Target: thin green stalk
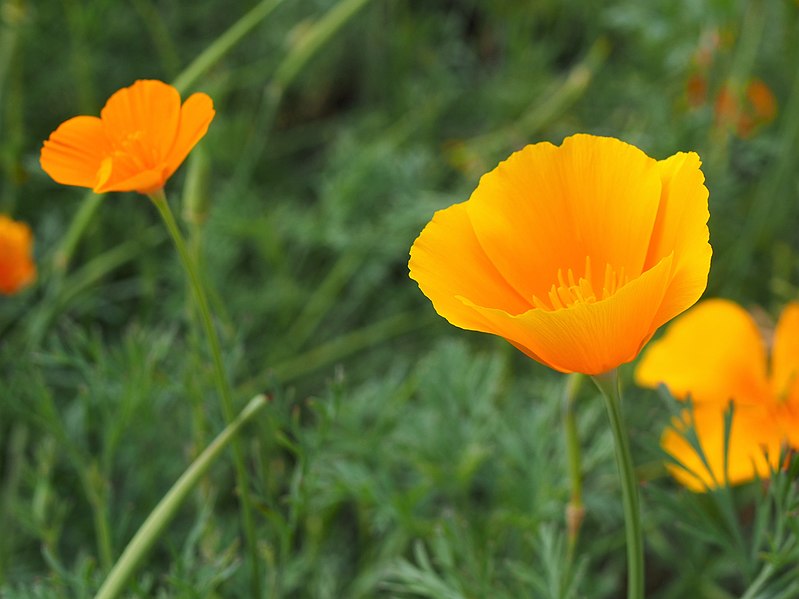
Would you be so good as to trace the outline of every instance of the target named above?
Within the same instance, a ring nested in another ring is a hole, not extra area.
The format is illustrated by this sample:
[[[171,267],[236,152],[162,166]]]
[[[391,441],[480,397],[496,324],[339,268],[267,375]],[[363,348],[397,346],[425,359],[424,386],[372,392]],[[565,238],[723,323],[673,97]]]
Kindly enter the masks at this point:
[[[108,570],[113,565],[113,553],[108,505],[107,480],[96,463],[92,463],[87,470],[85,476],[87,480],[87,499],[91,503],[97,545],[101,565],[104,570]]]
[[[723,260],[718,261],[726,273],[716,279],[723,282],[723,295],[739,295],[743,290],[741,286],[752,269],[757,252],[752,249],[756,247],[771,247],[777,225],[785,220],[781,215],[775,218],[779,213],[780,198],[784,197],[791,184],[790,178],[795,175],[795,158],[799,141],[799,71],[795,70],[788,99],[782,109],[778,124],[779,136],[773,147],[775,159],[768,170],[760,178],[746,220],[746,224]],[[788,63],[796,64],[799,52],[793,52],[788,59]],[[789,33],[795,40],[799,33],[799,24]],[[737,276],[727,276],[734,272]]]
[[[180,70],[180,57],[174,41],[171,36],[168,28],[153,0],[132,0],[132,4],[142,20],[148,32],[165,71],[173,78]]]
[[[40,416],[43,420],[42,428],[49,431],[60,450],[68,457],[78,476],[86,498],[92,508],[95,538],[97,543],[97,549],[100,561],[103,567],[108,568],[112,563],[112,548],[106,487],[108,483],[90,457],[79,448],[65,429],[64,420],[58,412],[53,396],[48,392],[40,394],[42,401],[39,407]],[[44,480],[44,476],[39,479]]]
[[[750,77],[765,30],[767,21],[767,4],[762,0],[750,0],[746,5],[746,9],[742,13],[739,35],[726,83],[737,101],[741,101],[746,84]],[[725,168],[725,162],[729,160],[730,142],[734,127],[733,123],[728,122],[714,128],[710,150],[707,156],[707,165],[711,172],[716,170]]]
[[[333,305],[338,301],[341,289],[348,283],[363,261],[363,253],[359,250],[344,253],[340,256],[327,275],[316,288],[312,296],[304,303],[300,314],[285,334],[285,341],[280,349],[280,356],[292,355],[302,348],[313,335],[318,326],[324,319]]]
[[[53,271],[55,275],[63,274],[66,270],[71,259],[80,240],[87,229],[100,205],[103,196],[88,192],[84,197],[78,210],[72,218],[66,233],[53,254]]]
[[[607,39],[599,38],[592,45],[584,57],[563,76],[549,84],[547,88],[516,121],[503,128],[493,129],[488,133],[478,135],[467,140],[466,143],[470,151],[477,152],[481,156],[491,156],[506,146],[508,139],[518,135],[523,135],[533,138],[544,128],[570,109],[569,108],[584,96],[596,74],[600,71],[610,52],[610,45]]]
[[[340,336],[284,361],[275,364],[250,379],[237,389],[246,391],[262,388],[275,380],[283,384],[300,378],[314,371],[388,339],[428,327],[432,319],[422,318],[415,312],[407,312],[388,317],[380,321]]]
[[[215,64],[256,26],[281,4],[283,0],[263,0],[243,16],[193,60],[173,81],[173,86],[182,93],[187,90],[206,72]]]
[[[322,17],[315,22],[304,34],[299,37],[289,53],[280,65],[274,75],[273,83],[283,89],[289,85],[313,56],[361,9],[371,0],[341,0]]]
[[[764,585],[775,571],[774,565],[771,563],[766,563],[759,575],[751,584],[746,591],[744,595],[742,595],[740,599],[755,599]]]
[[[59,314],[82,294],[111,272],[141,254],[142,249],[154,245],[163,240],[163,229],[159,226],[153,226],[140,233],[136,238],[125,241],[94,257],[56,285],[47,286],[47,299],[39,303],[28,319],[27,346],[32,349],[38,347],[51,324]]]
[[[234,174],[229,193],[235,196],[242,185],[248,180],[259,161],[269,137],[263,133],[271,130],[278,108],[286,91],[309,62],[370,0],[340,0],[321,17],[306,29],[302,35],[293,37],[291,48],[280,64],[264,90],[261,108],[255,116],[251,135],[244,147],[239,164]]]
[[[239,431],[267,402],[265,395],[258,395],[252,399],[242,411],[192,463],[189,467],[170,489],[153,510],[131,540],[116,563],[96,595],[94,599],[112,599],[120,593],[128,579],[154,543],[159,537],[185,499],[223,450],[236,436]]]
[[[158,210],[174,242],[184,269],[191,284],[200,317],[212,355],[217,389],[220,397],[223,414],[228,425],[233,422],[234,412],[231,389],[225,372],[219,340],[212,318],[204,288],[194,263],[188,251],[181,232],[169,207],[165,194],[162,189],[152,193],[149,197]],[[250,497],[248,477],[240,444],[234,441],[232,445],[239,495],[242,523],[251,561],[252,587],[253,597],[260,597],[260,580],[259,565]]]
[[[192,260],[199,270],[203,271],[203,229],[210,205],[209,191],[210,187],[210,166],[207,154],[200,145],[191,153],[186,166],[186,175],[181,202],[181,217],[188,230],[187,247]],[[193,391],[189,394],[191,399],[192,419],[193,452],[198,452],[206,445],[209,427],[207,412],[201,390],[196,388],[202,384],[190,376],[186,386]],[[186,311],[191,322],[196,322],[198,317],[189,283],[187,280]],[[211,490],[211,480],[205,480],[200,483],[197,498],[199,506],[208,500]],[[194,333],[191,339],[192,347],[200,346],[202,342],[197,328],[193,327]],[[194,353],[193,359],[197,362],[201,359],[198,351]]]
[[[11,505],[15,498],[21,495],[20,490],[22,475],[26,460],[25,450],[28,444],[29,432],[27,425],[17,422],[11,429],[6,442],[1,446],[6,455],[6,459],[3,464],[5,473],[0,485],[0,530],[6,531],[5,535],[0,535],[0,588],[6,581],[6,570],[14,558],[12,557],[15,553],[15,538],[12,533],[15,527],[15,521],[12,515]]]
[[[567,377],[563,398],[563,416],[566,442],[569,476],[571,487],[570,499],[566,509],[566,515],[568,539],[568,551],[569,561],[572,561],[585,511],[582,499],[582,472],[580,442],[577,429],[574,405],[574,401],[585,376],[575,372]]]
[[[89,113],[96,108],[94,79],[91,67],[93,63],[91,47],[87,32],[87,15],[90,10],[85,3],[77,0],[62,0],[69,37],[71,53],[69,51],[70,66],[75,82],[74,88],[78,95],[79,108],[85,113]]]
[[[628,599],[642,599],[644,595],[644,554],[643,537],[637,488],[628,435],[626,431],[622,415],[620,384],[617,369],[592,377],[604,398],[614,439],[615,453],[621,482],[625,520],[625,527],[627,546],[628,572]]]

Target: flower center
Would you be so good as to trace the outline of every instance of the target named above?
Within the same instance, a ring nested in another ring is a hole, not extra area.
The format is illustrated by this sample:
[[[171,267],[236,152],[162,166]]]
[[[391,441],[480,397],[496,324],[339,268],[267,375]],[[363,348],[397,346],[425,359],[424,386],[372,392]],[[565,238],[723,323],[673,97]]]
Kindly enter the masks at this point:
[[[623,267],[617,272],[610,264],[606,264],[604,271],[604,276],[600,287],[593,279],[590,256],[586,256],[584,274],[578,278],[570,267],[564,274],[563,269],[559,269],[557,275],[557,283],[553,284],[546,298],[533,297],[532,301],[535,308],[547,311],[554,311],[568,308],[580,303],[589,304],[608,298],[629,281]]]
[[[126,163],[130,167],[138,171],[143,171],[151,169],[157,164],[152,147],[147,142],[145,131],[139,130],[128,132],[120,141],[119,139],[115,145],[111,157],[116,160],[120,160]]]

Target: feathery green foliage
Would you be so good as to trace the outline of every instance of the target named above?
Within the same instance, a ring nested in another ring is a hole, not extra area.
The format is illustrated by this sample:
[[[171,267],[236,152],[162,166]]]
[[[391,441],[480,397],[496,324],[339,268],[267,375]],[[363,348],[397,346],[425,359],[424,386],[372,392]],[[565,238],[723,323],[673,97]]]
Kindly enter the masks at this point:
[[[241,433],[265,597],[618,598],[625,581],[623,520],[610,433],[598,392],[584,384],[574,404],[582,450],[584,522],[572,557],[564,517],[570,490],[560,400],[565,379],[531,362],[504,342],[447,326],[407,277],[407,249],[435,210],[467,199],[479,176],[522,145],[582,131],[624,138],[659,159],[685,149],[699,152],[710,191],[712,259],[708,296],[722,295],[772,313],[799,294],[799,43],[799,4],[787,1],[528,2],[311,0],[219,3],[0,0],[0,211],[30,223],[35,233],[39,277],[35,287],[0,302],[0,597],[14,598],[92,597],[137,529],[178,477],[226,425],[216,396],[212,363],[179,262],[150,202],[134,194],[111,194],[99,200],[54,184],[37,166],[41,142],[66,117],[97,113],[108,95],[140,78],[175,80],[212,96],[217,113],[208,134],[166,189],[206,284],[237,411],[257,393],[266,392],[272,401]],[[639,475],[647,558],[647,598],[775,599],[799,596],[796,458],[770,480],[700,496],[681,489],[666,475],[658,442],[674,406],[631,386],[626,368],[625,413]],[[126,597],[246,597],[250,593],[232,453],[212,465],[128,584]],[[725,82],[740,87],[757,76],[777,97],[777,117],[743,138],[718,122],[713,102]],[[706,77],[707,97],[695,103],[685,87],[697,72]],[[252,19],[235,40],[223,37],[248,12]],[[707,66],[698,56],[715,39]]]

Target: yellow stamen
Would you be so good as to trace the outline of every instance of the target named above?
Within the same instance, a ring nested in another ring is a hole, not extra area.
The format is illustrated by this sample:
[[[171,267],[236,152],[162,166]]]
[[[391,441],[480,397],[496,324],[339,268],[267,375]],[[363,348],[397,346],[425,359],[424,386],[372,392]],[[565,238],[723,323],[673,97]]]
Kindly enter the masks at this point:
[[[605,265],[604,276],[601,286],[595,290],[592,280],[591,256],[586,256],[583,276],[577,277],[571,267],[564,273],[563,269],[559,269],[557,275],[557,283],[553,284],[545,299],[534,296],[532,301],[535,308],[548,311],[554,311],[568,308],[579,303],[589,304],[609,297],[626,284],[628,280],[623,267],[617,272],[609,263]]]

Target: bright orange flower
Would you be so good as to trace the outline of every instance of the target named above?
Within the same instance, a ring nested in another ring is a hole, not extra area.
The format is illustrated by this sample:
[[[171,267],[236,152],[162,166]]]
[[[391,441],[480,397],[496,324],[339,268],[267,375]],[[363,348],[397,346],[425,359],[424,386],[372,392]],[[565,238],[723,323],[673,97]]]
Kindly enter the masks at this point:
[[[663,161],[654,160],[635,147],[615,139],[580,134],[567,138],[560,147],[545,142],[526,146],[483,177],[469,200],[437,212],[414,243],[410,253],[410,274],[441,316],[457,327],[501,335],[528,356],[559,371],[600,374],[634,359],[657,328],[692,305],[705,290],[711,254],[708,238],[708,194],[696,153],[679,153]]]
[[[24,223],[15,221],[5,215],[0,215],[0,294],[12,294],[17,292],[34,281],[36,276],[36,267],[32,257],[33,236],[29,227]]]
[[[731,301],[716,299],[703,302],[674,322],[663,337],[649,346],[635,373],[638,385],[654,387],[663,382],[677,399],[692,398],[694,427],[709,466],[709,470],[683,435],[692,415],[686,409],[664,434],[661,441],[663,448],[685,467],[669,465],[670,472],[683,484],[696,492],[724,484],[724,412],[732,400],[734,409],[729,445],[727,482],[734,484],[749,481],[757,476],[768,478],[770,470],[778,465],[781,446],[785,443],[799,448],[799,303],[789,304],[782,313],[774,334],[769,368],[767,347],[755,322],[747,311]]]
[[[100,118],[89,116],[78,116],[64,122],[51,135],[42,148],[40,160],[42,168],[58,183],[91,188],[97,193],[113,191],[136,191],[143,194],[148,194],[162,188],[168,179],[178,168],[191,150],[205,134],[215,112],[210,98],[204,93],[194,93],[181,105],[180,95],[174,87],[156,80],[139,80],[129,87],[121,89],[111,96],[102,110]]]

